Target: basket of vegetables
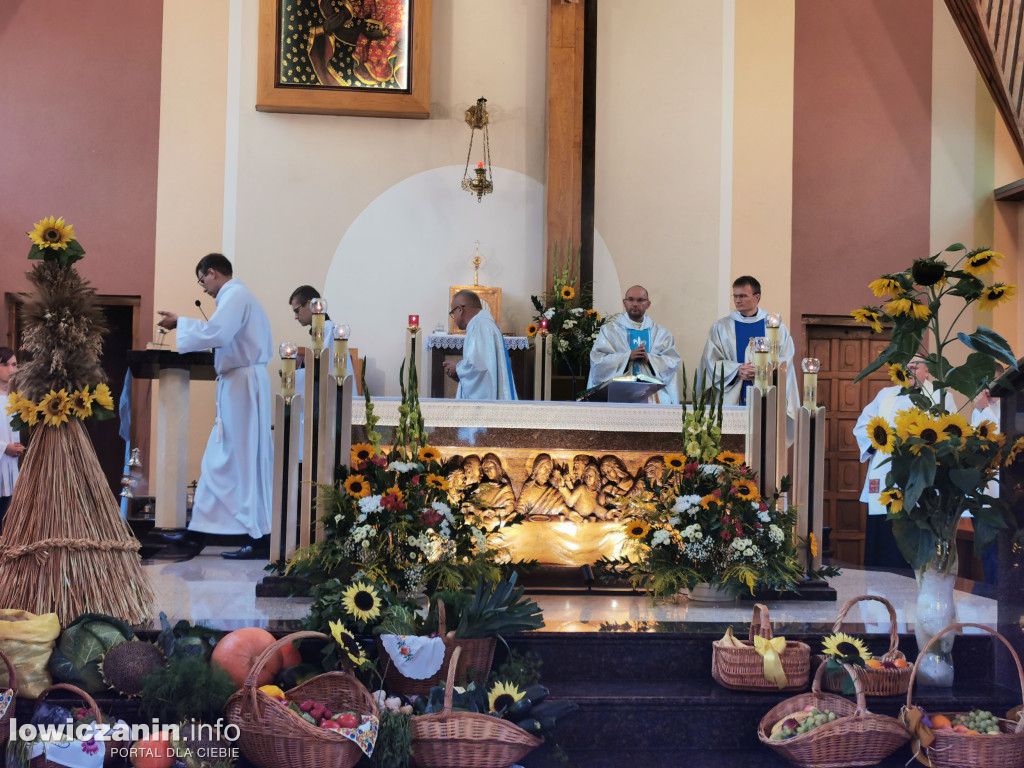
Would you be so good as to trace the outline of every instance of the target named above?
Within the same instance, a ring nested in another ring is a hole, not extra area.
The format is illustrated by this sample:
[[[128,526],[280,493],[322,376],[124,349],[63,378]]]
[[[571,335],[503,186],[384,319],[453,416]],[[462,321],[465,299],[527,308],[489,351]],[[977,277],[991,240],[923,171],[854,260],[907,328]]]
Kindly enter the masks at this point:
[[[285,636],[266,649],[255,661],[241,689],[229,698],[224,708],[226,719],[240,729],[238,744],[247,759],[261,768],[295,768],[299,766],[330,766],[340,768],[352,768],[365,753],[371,754],[379,720],[378,708],[371,694],[355,676],[344,653],[340,654],[345,671],[321,674],[286,692],[260,689],[257,681],[264,667],[286,645],[294,641],[312,638],[331,640],[323,633],[304,631]],[[346,724],[337,716],[340,712],[353,717]]]
[[[929,650],[943,635],[967,627],[972,627],[988,633],[999,639],[1009,650],[1016,665],[1021,690],[1024,695],[1024,671],[1019,657],[1011,645],[1000,633],[986,626],[970,623],[956,623],[948,626],[936,634],[920,652],[912,669],[906,703],[901,712],[900,719],[912,734],[911,746],[915,755],[919,761],[934,768],[1021,768],[1024,764],[1024,718],[1014,721],[994,716],[990,711],[976,710],[958,713],[929,713],[912,704],[913,684],[921,661]]]
[[[855,685],[856,703],[842,696],[820,691],[825,665],[820,665],[814,676],[811,691],[789,698],[772,708],[761,720],[758,729],[759,740],[786,759],[803,768],[846,768],[878,764],[909,739],[909,734],[896,718],[869,713],[857,668],[847,663],[846,668]]]
[[[422,768],[447,768],[452,765],[461,768],[504,768],[518,761],[542,743],[542,739],[506,719],[482,713],[453,711],[453,698],[455,691],[455,673],[461,653],[461,647],[455,647],[449,664],[442,710],[437,713],[414,716],[411,721],[413,761]]]
[[[893,605],[883,597],[872,595],[861,595],[850,599],[843,606],[833,626],[833,633],[839,633],[843,622],[852,606],[861,601],[877,601],[886,607],[890,621],[890,642],[888,650],[879,658],[868,657],[860,674],[862,684],[866,696],[888,696],[905,694],[909,686],[911,671],[911,665],[898,647],[897,617]],[[826,670],[826,675],[823,686],[827,691],[842,692],[846,673],[833,661],[832,666]]]

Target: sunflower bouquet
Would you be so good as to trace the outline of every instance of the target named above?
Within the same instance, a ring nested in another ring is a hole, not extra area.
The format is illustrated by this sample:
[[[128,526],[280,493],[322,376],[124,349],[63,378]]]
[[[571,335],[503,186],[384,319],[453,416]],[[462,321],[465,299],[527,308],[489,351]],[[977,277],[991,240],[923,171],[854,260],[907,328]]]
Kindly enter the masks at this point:
[[[542,295],[530,296],[537,314],[527,329],[527,336],[534,338],[544,323],[551,339],[553,355],[564,363],[573,376],[579,375],[589,360],[591,350],[601,327],[608,320],[592,308],[593,299],[591,290],[581,287],[578,293],[575,285],[579,283],[578,251],[574,259],[571,242],[565,264],[560,266],[557,243],[554,250],[552,290]]]
[[[1016,369],[1017,361],[1007,342],[993,330],[979,325],[973,333],[956,333],[952,326],[971,306],[988,311],[1014,297],[1017,287],[999,282],[986,285],[984,279],[1004,256],[989,249],[967,251],[963,245],[955,244],[928,259],[918,259],[905,271],[884,275],[868,285],[874,295],[886,301],[885,305],[860,307],[850,314],[880,333],[885,322],[892,325],[892,341],[881,355],[857,375],[856,382],[887,364],[891,378],[911,400],[912,407],[898,413],[892,420],[876,416],[866,427],[873,448],[888,457],[889,471],[880,501],[887,506],[899,549],[913,567],[922,568],[940,552],[949,550],[960,516],[969,510],[974,516],[975,552],[980,555],[1012,520],[1007,505],[984,491],[1001,466],[1010,466],[1024,450],[1024,438],[1009,447],[992,420],[971,425],[965,417],[949,409],[947,391],[959,392],[970,403],[994,378],[996,361]],[[922,356],[930,375],[933,396],[916,387],[906,369],[909,361],[920,353],[929,334],[935,349]],[[954,366],[947,357],[954,342],[965,345],[969,353],[962,364]],[[941,308],[951,302],[957,313],[952,324],[940,322]]]
[[[99,383],[91,393],[88,385],[69,394],[64,388],[58,391],[51,390],[37,402],[23,396],[15,390],[10,393],[7,411],[13,429],[17,431],[32,427],[41,421],[47,426],[55,427],[68,422],[69,416],[82,420],[93,418],[103,420],[114,417],[113,399],[108,386],[104,383]]]
[[[795,591],[803,575],[793,533],[797,519],[796,507],[783,505],[780,498],[788,489],[788,478],[784,478],[782,488],[770,497],[761,498],[756,477],[739,453],[722,451],[708,464],[700,464],[678,453],[664,456],[666,468],[661,487],[648,484],[640,493],[620,498],[626,542],[619,559],[601,561],[602,570],[628,576],[634,587],[646,590],[653,600],[676,597],[681,589],[705,583],[733,592],[767,589]],[[828,575],[824,571],[810,576]]]

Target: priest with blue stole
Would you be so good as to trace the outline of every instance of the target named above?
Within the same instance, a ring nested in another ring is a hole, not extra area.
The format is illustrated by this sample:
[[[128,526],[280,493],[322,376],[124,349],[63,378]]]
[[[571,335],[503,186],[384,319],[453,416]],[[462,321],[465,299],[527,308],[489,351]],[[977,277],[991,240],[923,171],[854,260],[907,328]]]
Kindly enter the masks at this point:
[[[456,399],[493,400],[517,400],[510,359],[503,337],[489,310],[474,291],[462,290],[453,295],[450,314],[459,329],[466,332],[461,360],[457,363],[446,361],[442,364],[445,374],[458,383]]]
[[[591,367],[587,388],[594,388],[622,375],[644,375],[659,379],[666,387],[652,396],[649,402],[668,404],[678,404],[677,372],[680,360],[672,334],[645,315],[651,304],[646,288],[636,285],[628,289],[623,301],[625,313],[617,315],[602,326],[591,351]]]

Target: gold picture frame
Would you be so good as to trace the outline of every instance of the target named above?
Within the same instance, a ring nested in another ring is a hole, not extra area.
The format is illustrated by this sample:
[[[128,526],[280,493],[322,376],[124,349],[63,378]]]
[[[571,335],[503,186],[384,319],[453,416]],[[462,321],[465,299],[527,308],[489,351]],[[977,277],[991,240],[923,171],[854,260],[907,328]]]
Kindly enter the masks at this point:
[[[363,4],[328,0],[260,0],[258,34],[257,111],[424,119],[430,116],[430,52],[432,0],[378,0],[372,7],[376,16],[358,17]],[[392,32],[395,21],[400,31]]]
[[[489,306],[493,318],[500,330],[501,326],[501,297],[502,289],[498,287],[491,287],[475,285],[467,286],[450,286],[449,308],[456,293],[462,290],[472,291],[478,295],[482,301],[486,301]],[[453,318],[449,315],[449,334],[463,334],[466,332],[458,329]]]

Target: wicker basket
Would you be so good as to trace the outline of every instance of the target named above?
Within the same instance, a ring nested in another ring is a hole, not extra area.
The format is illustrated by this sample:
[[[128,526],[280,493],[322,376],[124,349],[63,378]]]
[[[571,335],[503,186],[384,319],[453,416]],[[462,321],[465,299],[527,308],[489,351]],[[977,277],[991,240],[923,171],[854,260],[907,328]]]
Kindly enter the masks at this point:
[[[1012,721],[1000,718],[999,725],[1002,733],[981,735],[933,730],[934,740],[929,746],[923,748],[916,734],[911,741],[912,750],[921,762],[934,768],[1024,768],[1024,720]],[[905,706],[901,715],[905,722],[912,701],[913,684],[921,660],[940,637],[949,632],[954,632],[965,627],[974,627],[995,636],[1009,649],[1017,668],[1021,691],[1024,696],[1024,671],[1020,659],[1010,643],[998,632],[980,624],[966,623],[957,623],[948,626],[932,637],[925,647],[921,649],[913,667]],[[933,717],[938,714],[944,714],[951,719],[959,713],[929,713]]]
[[[533,736],[509,721],[483,714],[452,711],[452,698],[455,685],[455,674],[462,649],[460,645],[454,649],[447,677],[443,710],[439,713],[415,716],[411,720],[413,761],[422,768],[503,768],[517,762],[543,742],[540,738]]]
[[[819,666],[814,677],[811,692],[791,697],[772,708],[761,720],[757,731],[760,741],[788,760],[803,768],[845,768],[878,764],[910,739],[910,734],[899,721],[891,717],[867,712],[865,696],[858,669],[844,664],[854,681],[856,693],[856,704],[844,697],[820,691],[825,666]],[[836,720],[822,725],[807,733],[776,741],[771,740],[771,729],[780,719],[811,706],[836,713]]]
[[[740,648],[726,646],[717,640],[713,642],[712,675],[717,682],[726,688],[751,691],[794,691],[806,689],[810,676],[810,649],[807,644],[796,641],[787,641],[781,658],[788,685],[782,688],[764,677],[763,658],[754,648],[754,638],[756,634],[767,639],[773,638],[768,609],[764,604],[755,604],[753,611],[753,616],[749,631],[749,641],[741,641],[745,647]]]
[[[97,724],[103,724],[102,714],[95,700],[85,691],[73,685],[62,683],[58,683],[45,688],[36,699],[33,709],[33,716],[47,695],[51,692],[58,690],[63,690],[69,692],[82,699],[92,710],[95,716]],[[63,768],[62,764],[47,759],[45,751],[40,755],[33,758],[29,761],[29,768]]]
[[[867,667],[859,671],[861,682],[866,696],[889,696],[905,694],[909,686],[912,666],[908,664],[904,667],[892,669],[879,669]],[[890,645],[888,651],[880,657],[881,661],[906,661],[906,657],[898,648],[898,635],[896,614],[892,604],[883,597],[872,595],[861,595],[850,599],[843,606],[833,626],[832,632],[839,632],[849,610],[856,603],[862,601],[876,601],[884,605],[888,611],[890,622]],[[847,675],[841,672],[826,675],[823,682],[823,688],[828,691],[841,692]],[[824,663],[826,657],[816,657]]]
[[[272,697],[258,690],[257,679],[265,664],[283,647],[290,642],[310,638],[329,640],[323,633],[304,631],[281,638],[257,658],[242,688],[229,698],[224,709],[227,720],[239,727],[238,745],[247,759],[261,768],[296,768],[300,766],[331,766],[335,768],[352,768],[361,758],[362,752],[354,742],[335,732],[319,728],[298,717]],[[367,715],[379,716],[377,707],[369,691],[354,677],[345,655],[341,654],[345,671],[321,674],[286,692],[286,699],[294,701],[312,700],[324,704],[333,711],[354,711],[358,716]]]
[[[9,691],[11,693],[9,704],[6,710],[0,718],[0,744],[7,742],[11,736],[9,725],[13,714],[16,708],[16,699],[18,691],[15,667],[11,662],[7,655],[0,648],[0,660],[2,660],[8,671],[8,688],[0,690],[0,694],[6,695]]]
[[[456,685],[464,685],[471,681],[480,686],[485,685],[492,666],[497,639],[493,637],[464,639],[447,637],[446,612],[444,600],[437,600],[438,614],[438,633],[445,645],[444,661],[436,674],[424,679],[407,678],[392,662],[379,636],[376,640],[379,662],[384,678],[384,686],[389,694],[410,697],[415,695],[427,696],[432,688],[443,683],[447,677],[449,663],[456,645],[463,648],[456,670]]]

